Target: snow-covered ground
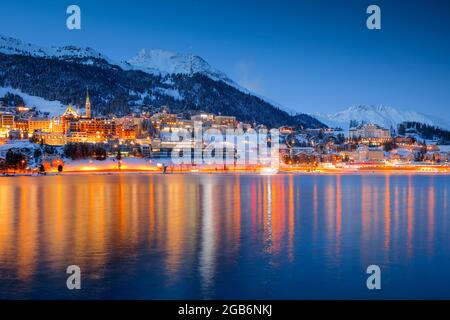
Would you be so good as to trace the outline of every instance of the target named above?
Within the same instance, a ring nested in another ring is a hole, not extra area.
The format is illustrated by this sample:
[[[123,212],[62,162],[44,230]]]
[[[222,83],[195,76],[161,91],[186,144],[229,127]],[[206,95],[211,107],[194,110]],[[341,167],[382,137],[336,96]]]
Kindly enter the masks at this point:
[[[31,156],[33,155],[35,149],[39,148],[39,146],[26,140],[8,140],[8,141],[0,143],[0,158],[5,158],[8,150],[13,149],[25,149],[25,148],[29,150],[28,155]],[[29,163],[29,167],[34,167],[38,164],[37,163],[36,164],[33,158]]]
[[[154,89],[162,94],[173,97],[176,100],[181,100],[182,96],[181,95],[177,89],[173,89],[159,88]]]
[[[35,148],[36,144],[32,143],[27,140],[6,140],[4,143],[0,143],[0,152],[5,152],[10,149],[13,148],[28,148],[32,149]]]
[[[117,170],[119,166],[118,160],[114,158],[107,158],[106,160],[102,161],[86,159],[84,160],[76,160],[64,159],[64,171],[88,171]],[[170,159],[154,159],[132,158],[122,158],[120,166],[122,171],[131,170],[137,170],[148,171],[146,170],[160,171],[161,165],[171,165],[172,163]]]
[[[438,145],[439,148],[441,152],[446,152],[450,153],[450,145]]]
[[[20,90],[9,87],[0,87],[0,97],[2,97],[9,92],[21,96],[25,103],[29,107],[36,107],[38,111],[44,112],[48,112],[52,116],[60,115],[65,112],[66,106],[59,101],[49,101],[44,99],[40,97],[30,95],[25,93]]]

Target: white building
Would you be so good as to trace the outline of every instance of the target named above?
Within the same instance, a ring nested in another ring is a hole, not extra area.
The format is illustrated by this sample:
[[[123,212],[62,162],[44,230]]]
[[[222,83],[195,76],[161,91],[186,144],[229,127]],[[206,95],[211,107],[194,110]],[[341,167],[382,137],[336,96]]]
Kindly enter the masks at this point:
[[[381,127],[375,124],[363,124],[355,128],[350,128],[349,133],[349,139],[361,139],[364,141],[369,141],[382,142],[390,140],[391,136],[390,134],[390,130]]]

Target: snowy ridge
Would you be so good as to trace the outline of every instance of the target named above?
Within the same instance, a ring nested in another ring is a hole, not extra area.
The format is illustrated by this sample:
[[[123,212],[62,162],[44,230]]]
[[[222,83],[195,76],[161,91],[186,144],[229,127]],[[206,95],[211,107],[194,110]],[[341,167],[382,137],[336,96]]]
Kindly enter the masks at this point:
[[[400,111],[394,108],[386,106],[353,106],[345,110],[334,114],[310,114],[315,118],[331,127],[340,127],[344,129],[348,129],[351,120],[362,121],[369,123],[374,123],[386,128],[395,127],[399,124],[406,121],[417,122],[442,128],[446,130],[450,130],[450,122],[435,116],[427,115],[419,112],[409,111]]]
[[[106,56],[89,47],[66,46],[60,47],[53,46],[51,47],[44,47],[25,42],[21,40],[0,35],[0,53],[11,55],[23,55],[46,58],[54,58],[62,60],[78,62],[84,64],[93,65],[96,60],[103,60],[112,65],[117,65],[122,68],[126,68],[126,65],[114,62]]]
[[[0,35],[0,52],[6,54],[15,55],[13,54],[20,55],[28,55],[40,57],[44,57],[49,55],[49,52],[47,48],[39,46],[24,42],[21,40],[13,38]]]
[[[220,80],[231,84],[233,81],[227,77],[224,73],[214,68],[210,65],[201,57],[194,55],[187,55],[175,53],[158,49],[141,49],[136,56],[126,62],[134,68],[148,73],[165,75],[170,74],[185,74],[200,73],[206,75],[212,79],[217,81]]]

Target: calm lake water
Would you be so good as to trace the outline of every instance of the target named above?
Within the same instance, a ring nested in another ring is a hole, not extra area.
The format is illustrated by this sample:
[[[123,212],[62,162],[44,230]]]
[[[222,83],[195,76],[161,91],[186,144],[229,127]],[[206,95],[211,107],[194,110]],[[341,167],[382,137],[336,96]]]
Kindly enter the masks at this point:
[[[126,175],[77,175],[0,178],[0,299],[24,298],[55,299],[236,299],[383,298],[450,298],[450,212],[448,207],[450,176],[434,175],[283,175],[267,176],[245,175],[150,175],[130,174]],[[382,272],[382,291],[369,291],[366,286],[366,268],[372,264],[380,265]],[[82,270],[82,290],[69,291],[66,287],[66,267],[77,264]]]

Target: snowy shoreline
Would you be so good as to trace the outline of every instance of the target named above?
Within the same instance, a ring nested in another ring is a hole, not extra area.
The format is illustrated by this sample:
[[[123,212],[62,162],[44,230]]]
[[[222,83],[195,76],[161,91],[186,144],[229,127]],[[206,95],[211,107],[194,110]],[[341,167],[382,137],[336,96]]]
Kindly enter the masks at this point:
[[[199,170],[191,171],[176,171],[163,173],[162,171],[155,171],[149,170],[145,171],[141,170],[131,171],[118,171],[120,170],[110,171],[69,171],[60,173],[52,172],[44,175],[33,173],[0,174],[0,178],[31,177],[45,177],[68,176],[73,176],[78,175],[82,176],[95,175],[173,175],[239,175],[262,176],[279,176],[284,175],[307,176],[340,176],[344,175],[363,176],[377,176],[396,175],[400,176],[411,175],[419,175],[417,176],[430,175],[436,176],[443,175],[450,175],[450,172],[417,171],[409,170],[395,170],[390,171],[384,170],[337,171],[320,171],[322,172],[315,171],[311,172],[301,171],[285,171],[281,170],[273,173],[266,173],[259,171],[229,170],[231,171],[203,171]]]

